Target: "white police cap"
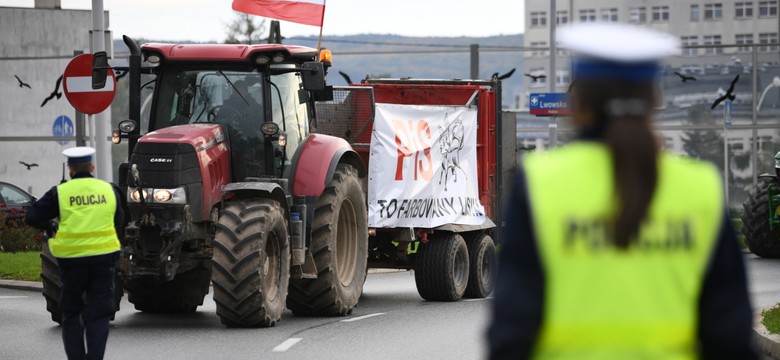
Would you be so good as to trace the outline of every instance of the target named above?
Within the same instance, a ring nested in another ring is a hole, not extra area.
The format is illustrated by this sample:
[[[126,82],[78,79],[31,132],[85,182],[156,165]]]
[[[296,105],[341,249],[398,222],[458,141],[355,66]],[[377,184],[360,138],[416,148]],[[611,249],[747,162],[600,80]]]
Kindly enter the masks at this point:
[[[62,154],[68,158],[68,164],[79,163],[92,161],[93,156],[97,150],[91,147],[74,147],[63,150]]]
[[[669,56],[680,54],[680,42],[678,38],[670,34],[645,27],[620,23],[575,23],[560,28],[558,34],[558,43],[560,47],[570,50],[575,57],[580,56],[620,63],[627,63],[657,61]]]

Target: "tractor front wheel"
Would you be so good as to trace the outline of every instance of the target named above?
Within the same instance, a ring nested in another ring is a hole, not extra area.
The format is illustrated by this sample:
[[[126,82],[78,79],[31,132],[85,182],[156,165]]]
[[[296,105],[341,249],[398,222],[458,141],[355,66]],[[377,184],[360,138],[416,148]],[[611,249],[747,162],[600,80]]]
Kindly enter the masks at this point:
[[[214,242],[214,248],[212,281],[214,289],[214,299],[217,305],[217,313],[224,325],[232,327],[269,327],[280,321],[288,291],[290,252],[287,227],[282,209],[277,201],[267,199],[228,202],[221,213]]]

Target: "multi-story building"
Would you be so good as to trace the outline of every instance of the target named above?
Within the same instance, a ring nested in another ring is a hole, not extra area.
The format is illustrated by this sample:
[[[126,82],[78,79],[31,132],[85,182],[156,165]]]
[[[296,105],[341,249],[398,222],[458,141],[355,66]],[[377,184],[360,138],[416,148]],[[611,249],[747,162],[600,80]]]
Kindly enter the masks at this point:
[[[550,34],[552,22],[559,26],[575,22],[613,22],[632,23],[657,29],[678,36],[683,47],[682,54],[667,60],[659,81],[662,97],[656,124],[663,146],[672,151],[711,160],[722,169],[728,168],[724,181],[731,180],[730,189],[732,206],[744,196],[742,188],[754,172],[765,172],[772,168],[771,158],[780,148],[780,131],[776,128],[780,114],[780,89],[773,90],[773,79],[780,83],[780,52],[778,35],[780,31],[779,0],[555,0],[555,15],[551,16],[551,0],[526,0],[524,47],[531,48],[524,52],[525,80],[520,100],[521,108],[528,109],[529,93],[566,92],[571,79],[569,72],[570,58],[566,52],[556,48],[554,76],[550,68]],[[548,147],[555,132],[564,140],[570,136],[565,127],[552,127],[549,132],[541,131],[551,120],[522,114],[518,118],[520,144]],[[734,101],[711,106],[735,80]],[[763,98],[762,106],[759,110],[756,105]],[[684,82],[683,76],[695,78]]]

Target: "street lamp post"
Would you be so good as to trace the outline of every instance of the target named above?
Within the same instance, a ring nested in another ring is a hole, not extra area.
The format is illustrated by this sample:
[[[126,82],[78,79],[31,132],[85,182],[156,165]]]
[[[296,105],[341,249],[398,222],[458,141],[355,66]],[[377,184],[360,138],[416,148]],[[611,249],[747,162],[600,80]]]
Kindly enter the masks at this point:
[[[776,76],[773,79],[772,83],[771,83],[765,87],[759,100],[756,109],[756,113],[758,113],[759,112],[766,94],[772,88],[776,87],[780,87],[780,77]]]

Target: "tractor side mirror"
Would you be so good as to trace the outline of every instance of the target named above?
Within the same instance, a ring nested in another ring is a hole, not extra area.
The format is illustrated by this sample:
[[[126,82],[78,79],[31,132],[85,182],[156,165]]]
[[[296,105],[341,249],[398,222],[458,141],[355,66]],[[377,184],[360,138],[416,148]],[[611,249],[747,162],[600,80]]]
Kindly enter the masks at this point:
[[[323,63],[319,62],[307,62],[302,64],[301,70],[302,69],[301,73],[303,81],[304,89],[311,91],[319,91],[325,89],[325,75]]]
[[[107,53],[104,51],[100,51],[93,54],[92,75],[92,89],[101,89],[105,87],[109,68],[108,63]]]

